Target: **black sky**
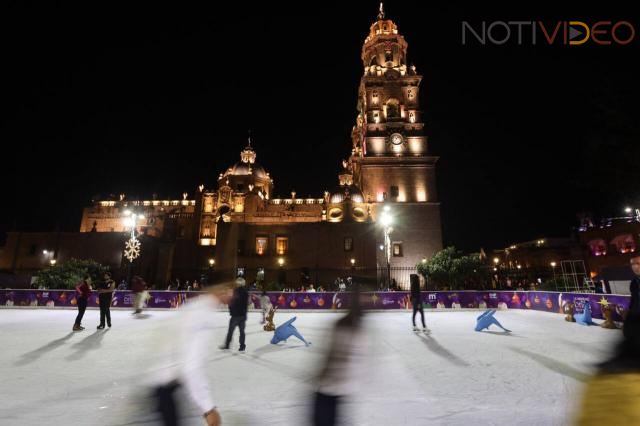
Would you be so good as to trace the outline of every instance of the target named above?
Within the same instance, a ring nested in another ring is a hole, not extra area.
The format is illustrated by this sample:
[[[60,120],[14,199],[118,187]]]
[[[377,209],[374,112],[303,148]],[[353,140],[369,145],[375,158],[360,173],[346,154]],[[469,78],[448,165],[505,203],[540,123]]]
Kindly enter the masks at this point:
[[[362,71],[360,48],[377,11],[377,1],[354,2],[263,3],[258,7],[239,2],[219,8],[214,1],[202,6],[88,2],[63,6],[46,3],[9,5],[1,16],[4,112],[1,119],[3,201],[0,216],[1,229],[40,230],[78,230],[82,207],[95,195],[125,192],[129,198],[175,197],[185,191],[192,193],[200,182],[212,188],[219,173],[238,159],[250,128],[259,161],[274,177],[278,194],[318,195],[336,184],[340,161],[350,152],[350,130],[355,120],[357,88]],[[533,5],[494,9],[477,3],[471,8],[432,2],[387,1],[387,11],[409,43],[409,59],[424,76],[421,95],[432,154],[439,155],[438,185],[442,207],[445,242],[469,250],[502,246],[542,236],[569,236],[579,211],[616,215],[626,203],[640,203],[640,90],[639,37],[628,46],[462,46],[460,21],[525,20],[630,20],[640,31],[640,21],[629,9],[586,10],[584,6],[543,8]]]

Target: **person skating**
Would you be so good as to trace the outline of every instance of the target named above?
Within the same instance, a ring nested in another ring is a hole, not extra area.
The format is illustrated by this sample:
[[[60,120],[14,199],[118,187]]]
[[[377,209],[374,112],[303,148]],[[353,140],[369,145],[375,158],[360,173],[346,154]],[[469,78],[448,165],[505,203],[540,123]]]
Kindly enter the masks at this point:
[[[97,329],[105,329],[105,320],[106,318],[106,323],[109,328],[112,326],[111,323],[110,308],[114,290],[116,285],[115,281],[111,278],[111,274],[107,271],[104,275],[103,281],[98,291],[99,292],[100,322]]]
[[[187,413],[183,413],[180,406],[181,399],[177,393],[179,389],[183,388],[195,403],[207,426],[218,426],[222,424],[221,417],[219,413],[209,385],[207,370],[209,360],[210,338],[219,321],[215,313],[221,303],[229,303],[232,291],[232,284],[222,284],[208,288],[206,294],[189,301],[177,311],[178,320],[158,324],[164,338],[160,343],[160,348],[153,356],[160,363],[153,368],[154,373],[151,378],[153,385],[152,395],[156,403],[156,410],[164,426],[176,426],[184,424]],[[191,420],[186,422],[192,424]]]
[[[364,376],[367,340],[363,322],[363,313],[360,300],[361,296],[357,282],[353,288],[351,309],[349,313],[337,322],[333,330],[330,347],[324,366],[317,378],[313,404],[311,420],[313,426],[332,426],[340,424],[340,408],[343,403],[344,399],[355,393],[358,381]]]
[[[263,290],[261,295],[260,298],[260,305],[262,312],[262,319],[261,324],[264,324],[266,321],[266,317],[268,313],[272,306],[270,299],[265,290]]]
[[[225,342],[225,344],[220,348],[225,350],[229,349],[235,328],[238,327],[240,335],[239,340],[240,346],[239,351],[243,353],[246,349],[245,340],[245,328],[247,316],[249,295],[245,287],[245,280],[241,277],[236,280],[236,286],[233,293],[233,296],[229,304],[229,309],[231,317],[229,321],[229,327]]]
[[[640,424],[640,406],[637,402],[640,398],[640,256],[636,255],[630,259],[630,266],[635,276],[630,285],[631,298],[628,312],[624,321],[623,330],[623,340],[617,348],[613,357],[598,365],[598,369],[595,375],[586,383],[581,406],[578,412],[576,426],[600,426],[605,424],[620,425],[635,425]]]
[[[419,277],[415,274],[410,274],[411,290],[411,301],[413,308],[413,313],[412,318],[413,328],[414,332],[419,330],[415,323],[416,315],[419,311],[421,318],[422,326],[423,326],[422,330],[425,332],[429,331],[427,327],[426,327],[423,308],[421,297]]]
[[[77,302],[78,312],[73,328],[73,331],[81,331],[85,328],[81,326],[81,322],[85,312],[87,305],[89,296],[90,296],[92,291],[91,286],[91,279],[89,275],[84,275],[83,280],[79,282],[76,286],[76,291],[78,295],[76,299]]]
[[[146,295],[146,284],[144,280],[140,276],[136,275],[131,281],[131,290],[134,295],[134,310],[133,314],[137,314],[141,313]]]

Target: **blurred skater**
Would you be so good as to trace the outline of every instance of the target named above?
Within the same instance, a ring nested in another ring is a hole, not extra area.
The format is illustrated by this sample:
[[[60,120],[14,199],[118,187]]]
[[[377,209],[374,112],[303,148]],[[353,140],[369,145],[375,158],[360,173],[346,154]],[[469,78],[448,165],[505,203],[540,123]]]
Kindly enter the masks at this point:
[[[133,314],[139,314],[142,312],[145,300],[147,295],[146,288],[146,284],[144,280],[139,276],[137,275],[132,278],[131,283],[131,290],[134,295],[134,310]]]
[[[246,350],[245,339],[245,328],[247,316],[249,298],[249,294],[245,286],[246,282],[242,277],[236,278],[236,288],[234,289],[233,296],[229,304],[229,310],[231,317],[229,321],[229,327],[225,342],[221,349],[225,350],[229,349],[235,328],[238,327],[240,336],[239,339],[240,346],[238,351],[243,352]]]
[[[105,317],[106,319],[106,323],[110,329],[111,323],[110,308],[114,290],[116,285],[115,281],[111,278],[111,274],[107,271],[104,275],[103,281],[99,289],[99,295],[100,319],[100,323],[97,329],[105,329]]]
[[[597,374],[587,382],[586,388],[578,415],[577,426],[601,426],[605,424],[618,425],[640,425],[640,358],[640,256],[635,256],[630,260],[631,268],[635,275],[630,284],[631,299],[628,312],[624,321],[623,332],[623,339],[614,356],[600,365]]]
[[[260,304],[262,312],[262,319],[261,324],[264,324],[266,321],[266,317],[268,313],[272,306],[269,296],[267,294],[266,290],[263,290],[261,295],[260,298]]]
[[[419,278],[417,274],[410,274],[411,290],[411,301],[413,308],[413,313],[412,318],[413,328],[414,332],[419,330],[416,324],[416,315],[419,311],[420,315],[422,324],[422,331],[427,332],[429,331],[426,326],[425,321],[423,307],[421,299],[421,294],[420,283]]]
[[[339,424],[339,409],[344,398],[353,393],[358,373],[363,362],[365,351],[364,344],[365,334],[363,328],[363,313],[361,309],[359,288],[358,284],[354,284],[352,296],[352,304],[350,312],[336,323],[332,335],[330,349],[324,367],[317,378],[317,388],[314,398],[312,421],[313,426],[331,426]]]
[[[73,328],[73,331],[81,331],[85,328],[81,326],[81,322],[83,318],[87,305],[88,299],[91,294],[92,290],[91,285],[91,279],[89,275],[84,275],[83,280],[79,282],[76,286],[76,291],[78,295],[76,299],[77,302],[78,312]]]
[[[154,374],[155,387],[153,394],[156,404],[156,410],[164,426],[177,426],[182,424],[181,419],[192,417],[181,412],[179,392],[183,388],[199,409],[199,415],[203,416],[205,424],[209,426],[220,426],[222,422],[210,389],[206,369],[209,358],[210,340],[218,323],[215,313],[221,303],[229,303],[233,286],[229,284],[220,284],[208,289],[206,294],[191,300],[178,310],[178,321],[170,321],[169,325],[162,325],[159,330],[165,338],[164,345],[158,352],[161,364]]]

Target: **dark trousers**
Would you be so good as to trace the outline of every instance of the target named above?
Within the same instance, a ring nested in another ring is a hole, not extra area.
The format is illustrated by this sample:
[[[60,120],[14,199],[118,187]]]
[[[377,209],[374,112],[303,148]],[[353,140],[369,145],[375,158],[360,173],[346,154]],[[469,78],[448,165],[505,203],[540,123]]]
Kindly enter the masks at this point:
[[[337,424],[337,416],[340,397],[338,396],[329,395],[318,392],[315,395],[315,400],[313,414],[313,426],[332,426]]]
[[[81,297],[80,296],[77,300],[78,314],[75,321],[75,325],[81,325],[81,322],[85,312],[87,305],[87,298]]]
[[[110,327],[111,323],[110,308],[112,297],[112,293],[103,293],[99,295],[100,319],[100,325],[105,325],[105,316],[106,318],[106,322]]]
[[[417,311],[418,312],[420,312],[421,318],[421,320],[423,328],[427,328],[425,323],[423,307],[421,302],[419,298],[412,298],[413,310],[413,315],[412,320],[414,328],[416,326],[416,322],[415,320]]]
[[[157,387],[153,393],[157,403],[157,412],[159,413],[162,420],[162,424],[166,426],[179,426],[179,408],[177,403],[175,394],[177,389],[179,388],[179,383],[175,381],[171,382],[171,383]]]
[[[246,316],[233,316],[230,318],[228,332],[226,338],[225,347],[229,347],[233,336],[233,332],[237,326],[239,328],[240,336],[239,340],[240,342],[240,347],[243,348],[245,347],[245,332]]]

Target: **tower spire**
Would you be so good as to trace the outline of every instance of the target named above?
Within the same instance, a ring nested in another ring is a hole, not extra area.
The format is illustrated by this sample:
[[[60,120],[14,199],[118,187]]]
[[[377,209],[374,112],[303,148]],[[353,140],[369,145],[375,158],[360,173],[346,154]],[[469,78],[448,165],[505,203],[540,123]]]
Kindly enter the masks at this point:
[[[249,128],[248,133],[248,145],[246,146],[251,147],[251,131]]]
[[[378,20],[382,20],[385,18],[385,14],[383,1],[380,1],[378,17]]]

